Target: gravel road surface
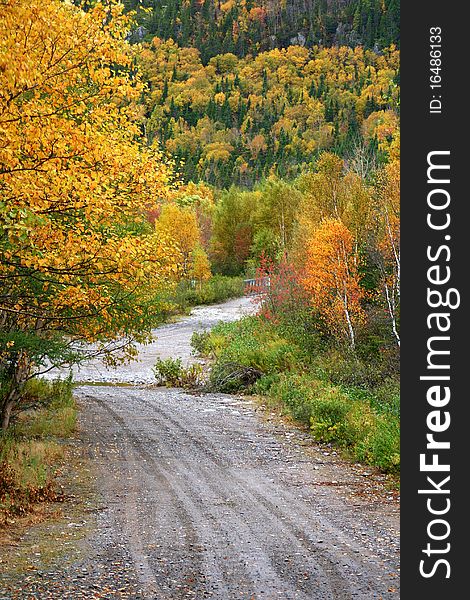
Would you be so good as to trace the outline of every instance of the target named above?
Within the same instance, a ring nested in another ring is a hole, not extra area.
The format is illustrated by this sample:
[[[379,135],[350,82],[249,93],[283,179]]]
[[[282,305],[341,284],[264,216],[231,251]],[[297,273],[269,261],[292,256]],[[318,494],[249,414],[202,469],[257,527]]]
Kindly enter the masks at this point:
[[[190,340],[193,332],[209,329],[220,321],[229,322],[237,320],[245,315],[252,314],[256,311],[256,304],[253,298],[243,297],[220,304],[197,307],[193,309],[190,315],[175,322],[164,325],[153,331],[153,341],[149,344],[137,345],[138,358],[130,364],[114,368],[106,366],[99,360],[94,360],[72,369],[73,378],[75,382],[80,382],[144,384],[155,384],[155,378],[152,368],[158,358],[164,359],[180,357],[186,365],[196,360],[191,350]],[[55,369],[46,374],[47,378],[52,379],[67,375],[68,371]]]
[[[50,573],[49,591],[35,594],[38,577],[23,590],[0,598],[136,598],[160,600],[200,599],[235,600],[362,600],[399,598],[399,564],[398,505],[376,471],[342,461],[330,447],[315,445],[308,434],[284,423],[247,398],[218,394],[194,394],[144,385],[154,353],[190,359],[189,340],[192,330],[212,326],[221,314],[226,321],[252,309],[246,298],[219,307],[201,309],[180,324],[163,327],[153,349],[147,348],[142,360],[116,379],[108,379],[117,375],[93,366],[95,382],[123,381],[134,385],[82,385],[76,390],[81,407],[82,446],[96,466],[99,509],[88,556],[67,569],[58,583],[58,573]]]

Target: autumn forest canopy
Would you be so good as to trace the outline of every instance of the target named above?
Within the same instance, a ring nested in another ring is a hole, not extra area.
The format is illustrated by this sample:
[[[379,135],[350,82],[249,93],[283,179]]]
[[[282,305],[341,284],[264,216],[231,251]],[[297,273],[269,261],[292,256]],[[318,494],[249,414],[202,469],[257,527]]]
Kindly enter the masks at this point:
[[[275,339],[295,339],[303,358],[296,375],[304,377],[315,368],[335,385],[357,390],[397,389],[399,336],[399,4],[393,0],[285,0],[281,2],[241,0],[193,0],[85,2],[6,0],[0,6],[0,409],[4,428],[20,403],[25,382],[53,366],[77,363],[95,352],[115,361],[133,355],[135,341],[144,341],[183,293],[197,302],[218,299],[207,291],[229,286],[229,277],[271,278],[257,327],[270,327]]]
[[[248,187],[271,174],[290,179],[311,168],[322,151],[329,150],[352,162],[359,151],[371,161],[386,162],[390,145],[398,128],[399,83],[399,54],[394,45],[378,55],[369,49],[340,47],[308,49],[299,45],[265,52],[241,60],[229,53],[212,57],[207,66],[203,66],[199,52],[193,48],[181,48],[173,42],[154,38],[152,42],[143,44],[138,60],[149,89],[142,106],[144,133],[151,140],[155,140],[175,158],[185,180],[203,180],[219,188],[226,188],[233,184]]]
[[[205,65],[214,56],[231,52],[241,58],[276,48],[286,48],[292,45],[301,45],[310,48],[316,46],[343,46],[382,49],[392,44],[399,45],[399,24],[400,6],[398,0],[171,0],[125,0],[126,9],[137,11],[138,28],[133,31],[132,39],[149,40],[156,36],[165,39],[172,39],[180,46],[198,48]]]

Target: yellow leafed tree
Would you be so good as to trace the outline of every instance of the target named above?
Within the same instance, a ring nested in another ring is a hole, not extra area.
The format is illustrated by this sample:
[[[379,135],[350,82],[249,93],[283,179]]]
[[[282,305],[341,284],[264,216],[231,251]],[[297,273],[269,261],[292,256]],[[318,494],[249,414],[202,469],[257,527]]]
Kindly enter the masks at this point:
[[[28,378],[51,365],[78,361],[77,341],[94,341],[103,348],[113,339],[120,338],[122,348],[131,348],[134,339],[142,339],[151,325],[156,293],[178,277],[181,257],[175,243],[167,235],[157,235],[144,216],[172,194],[172,169],[155,150],[138,145],[135,102],[143,88],[134,68],[131,48],[125,40],[130,25],[118,2],[97,3],[87,12],[61,0],[6,0],[0,11],[0,381],[0,411],[4,428]]]
[[[192,255],[200,240],[200,233],[196,215],[194,210],[189,207],[182,207],[175,203],[167,203],[163,208],[160,216],[156,223],[156,231],[159,236],[165,236],[174,241],[182,256],[182,267],[183,277],[187,278],[190,273]]]
[[[199,285],[199,288],[201,291],[203,282],[209,280],[212,275],[210,262],[206,252],[202,247],[203,246],[197,245],[193,252],[192,259],[192,274],[194,278],[195,278]]]

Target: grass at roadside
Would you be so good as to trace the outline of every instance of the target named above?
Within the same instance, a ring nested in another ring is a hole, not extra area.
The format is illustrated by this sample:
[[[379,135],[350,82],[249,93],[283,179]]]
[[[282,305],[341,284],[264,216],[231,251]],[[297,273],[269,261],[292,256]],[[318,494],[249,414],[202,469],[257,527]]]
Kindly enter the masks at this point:
[[[244,280],[240,277],[232,277],[216,275],[201,284],[197,283],[193,285],[190,282],[184,281],[179,284],[174,295],[174,302],[181,307],[190,307],[198,305],[202,305],[220,303],[230,299],[242,296],[244,291]]]
[[[19,414],[8,430],[0,435],[0,522],[5,522],[13,517],[26,514],[36,503],[57,500],[61,495],[55,483],[55,473],[65,457],[63,440],[72,435],[76,426],[77,411],[72,394],[72,384],[70,380],[51,382],[43,380],[31,380],[27,386],[22,403],[32,407]]]
[[[244,392],[263,396],[268,404],[275,406],[308,428],[316,440],[334,443],[345,450],[353,459],[375,466],[388,473],[398,474],[400,465],[399,426],[399,385],[397,377],[390,375],[383,376],[377,366],[363,361],[357,356],[340,352],[337,348],[327,347],[319,340],[258,317],[247,317],[238,322],[219,324],[210,332],[193,334],[193,346],[202,355],[211,358],[213,362],[210,377],[210,385],[214,390],[231,393]]]

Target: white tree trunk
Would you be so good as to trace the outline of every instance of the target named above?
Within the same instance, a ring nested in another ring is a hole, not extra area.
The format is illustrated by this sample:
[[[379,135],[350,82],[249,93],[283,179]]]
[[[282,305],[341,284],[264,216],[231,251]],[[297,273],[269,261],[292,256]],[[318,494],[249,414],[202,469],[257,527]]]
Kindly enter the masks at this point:
[[[384,286],[387,303],[388,312],[391,319],[392,325],[392,330],[393,334],[397,341],[398,346],[400,346],[400,338],[397,329],[397,325],[395,313],[395,302],[393,296],[390,292],[389,287],[385,281]]]
[[[349,334],[351,345],[352,348],[355,349],[355,335],[354,330],[350,316],[347,303],[347,299],[346,294],[343,298],[343,302],[345,315],[348,327]]]

